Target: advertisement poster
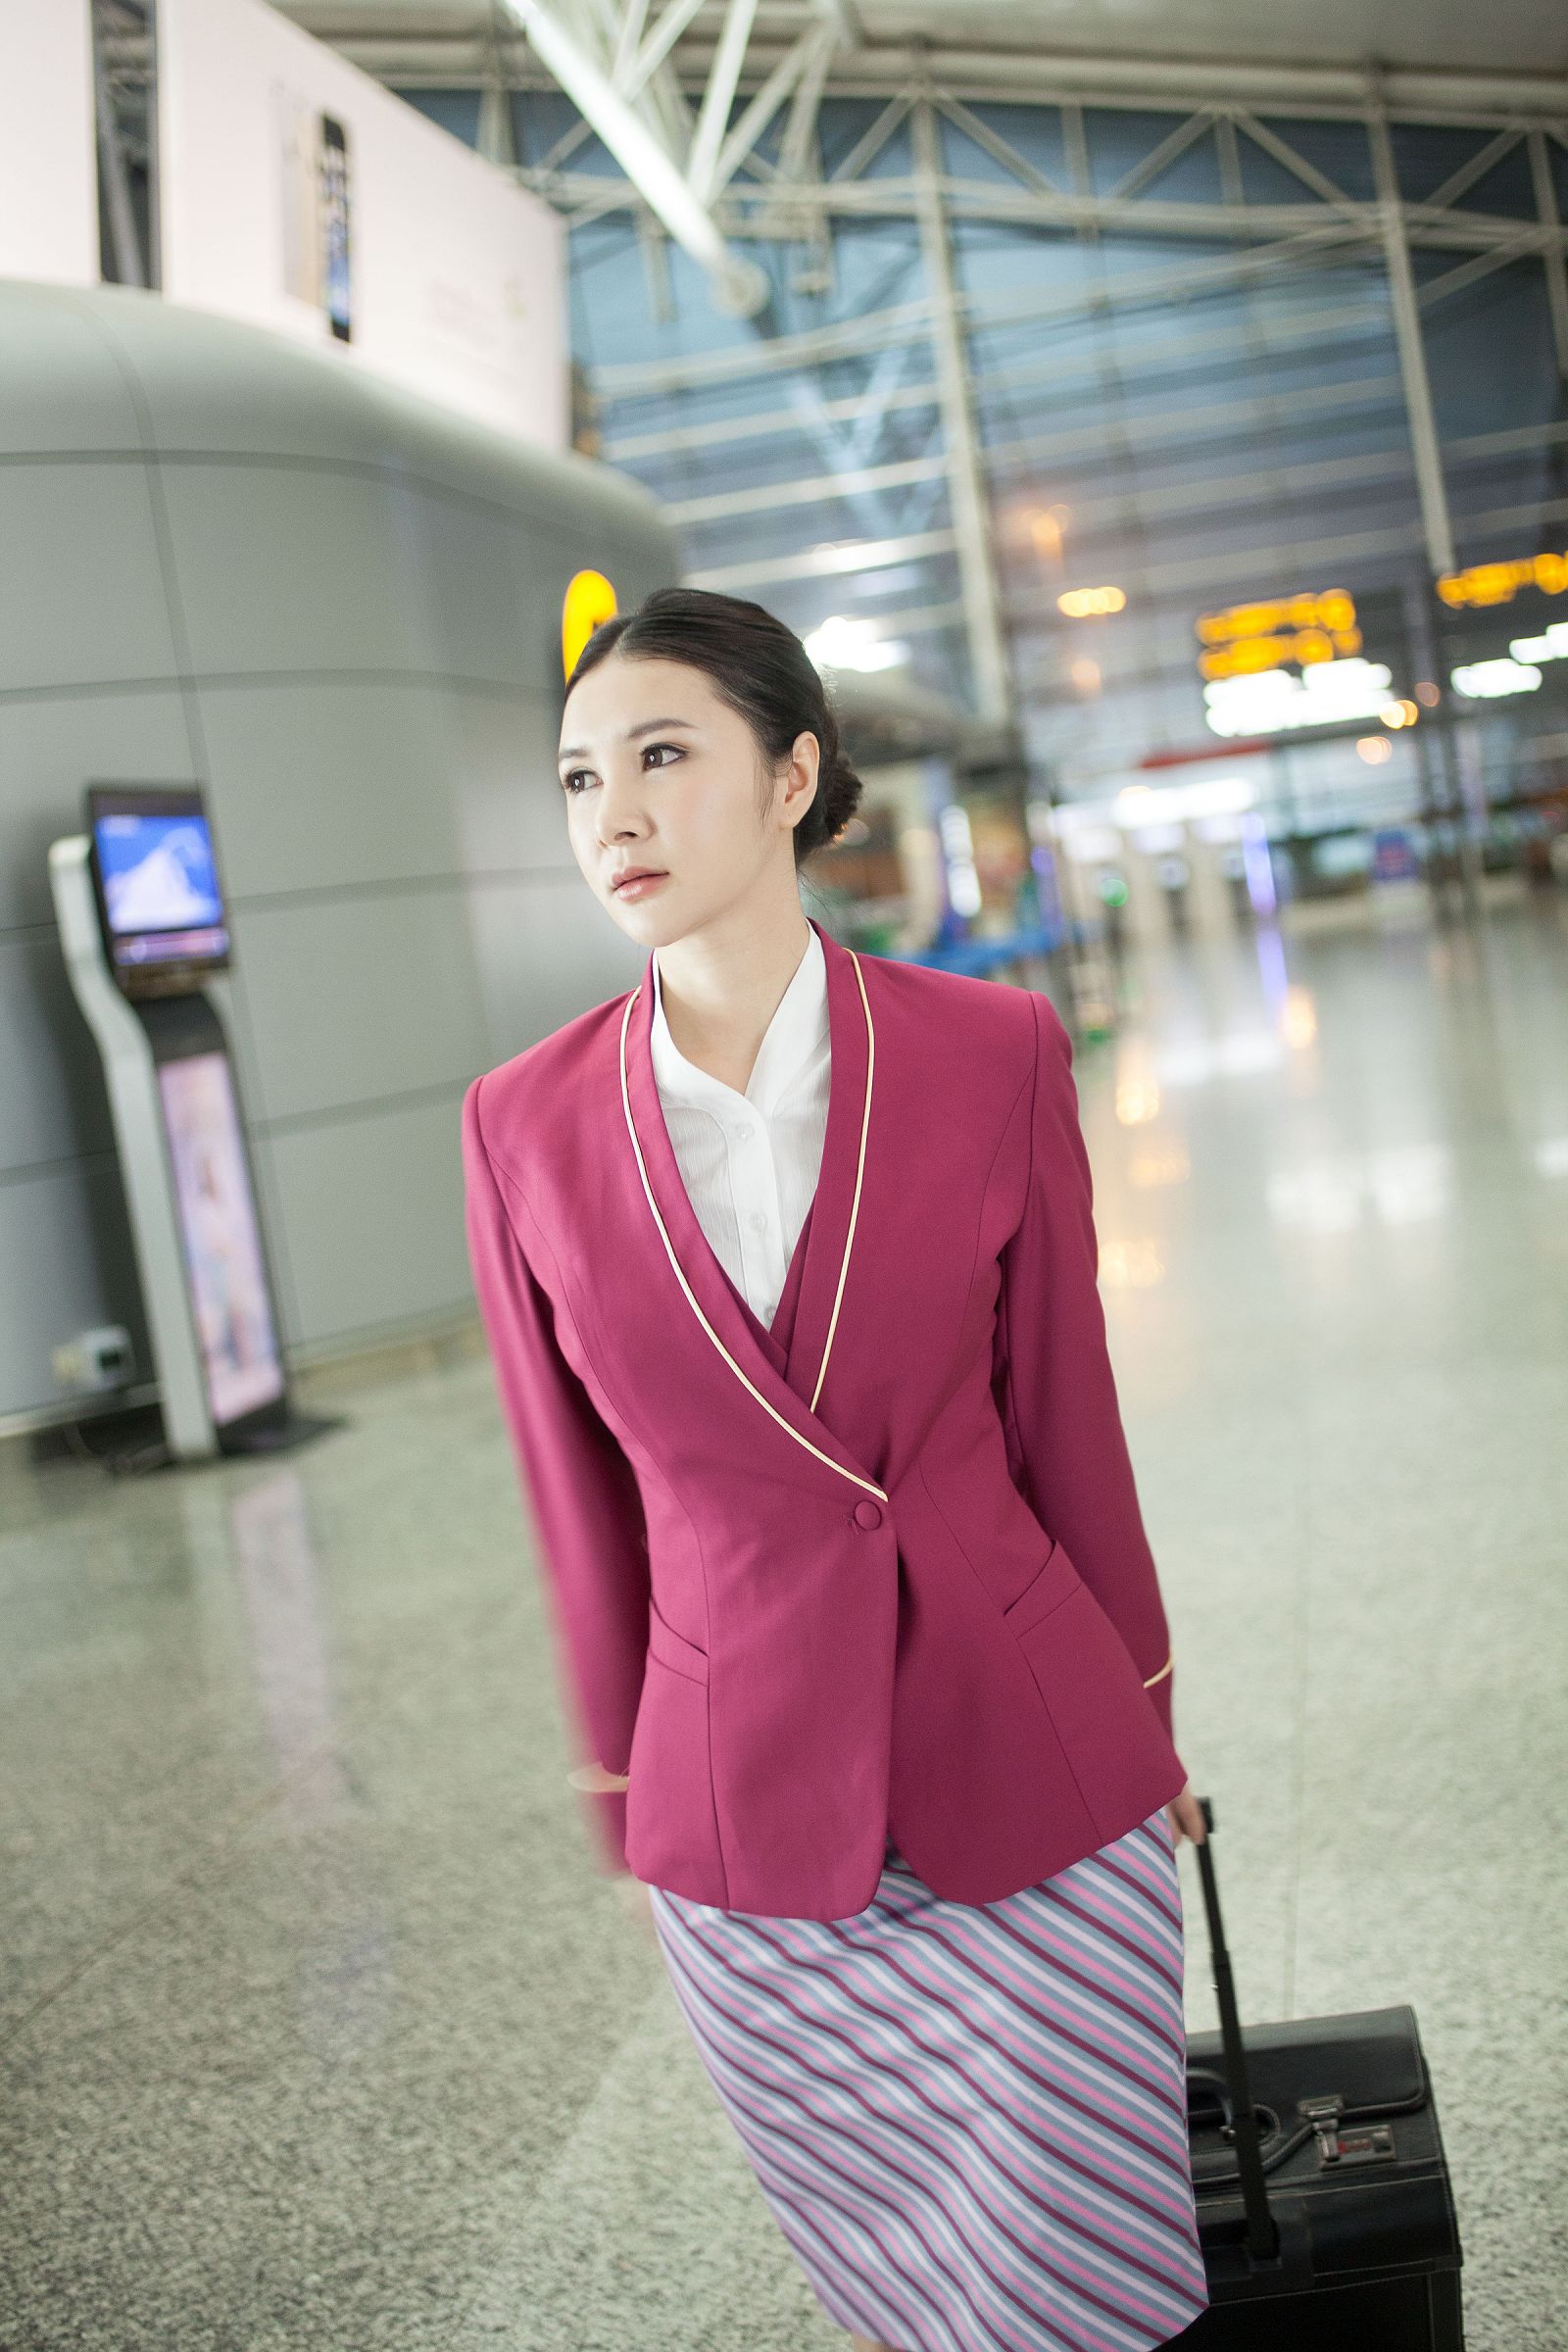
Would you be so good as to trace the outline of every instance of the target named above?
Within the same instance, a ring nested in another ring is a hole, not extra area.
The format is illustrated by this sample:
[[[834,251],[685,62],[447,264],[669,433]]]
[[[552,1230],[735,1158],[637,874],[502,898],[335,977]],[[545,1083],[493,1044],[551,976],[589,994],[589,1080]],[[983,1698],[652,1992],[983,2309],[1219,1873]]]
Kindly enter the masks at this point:
[[[215,1051],[160,1064],[159,1080],[174,1180],[186,1267],[212,1419],[220,1428],[281,1396],[284,1387],[253,1197],[227,1058]]]
[[[566,449],[570,426],[564,298],[564,223],[543,201],[261,0],[160,0],[158,101],[163,290],[174,301],[250,321],[340,355],[343,361],[542,447]]]

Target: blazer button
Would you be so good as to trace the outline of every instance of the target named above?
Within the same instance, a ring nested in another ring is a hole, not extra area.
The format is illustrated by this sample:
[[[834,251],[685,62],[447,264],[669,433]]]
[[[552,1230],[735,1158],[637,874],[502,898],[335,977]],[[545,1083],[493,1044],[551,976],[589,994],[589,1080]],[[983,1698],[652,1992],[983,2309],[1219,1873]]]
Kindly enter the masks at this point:
[[[863,1530],[871,1530],[881,1525],[883,1516],[881,1508],[873,1499],[865,1498],[857,1502],[853,1514],[854,1522]]]

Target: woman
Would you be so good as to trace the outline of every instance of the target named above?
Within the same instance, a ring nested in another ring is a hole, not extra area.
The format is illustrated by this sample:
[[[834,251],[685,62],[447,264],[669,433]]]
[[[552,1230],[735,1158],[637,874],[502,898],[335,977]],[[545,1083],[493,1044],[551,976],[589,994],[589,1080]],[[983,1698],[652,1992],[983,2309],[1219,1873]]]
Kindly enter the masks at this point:
[[[609,1866],[638,1878],[684,2017],[769,2204],[824,2309],[859,2344],[910,2352],[1131,2352],[1169,2340],[1207,2305],[1187,2147],[1177,1841],[1204,1828],[1170,1737],[1171,1647],[1121,1429],[1097,1285],[1090,1183],[1064,1029],[1046,997],[851,952],[803,914],[800,860],[841,831],[860,795],[819,680],[795,635],[754,603],[675,588],[596,629],[568,680],[559,759],[569,839],[585,880],[618,926],[649,953],[639,988],[588,1011],[469,1087],[463,1115],[469,1249],[504,1409],[537,1528],[587,1791]]]

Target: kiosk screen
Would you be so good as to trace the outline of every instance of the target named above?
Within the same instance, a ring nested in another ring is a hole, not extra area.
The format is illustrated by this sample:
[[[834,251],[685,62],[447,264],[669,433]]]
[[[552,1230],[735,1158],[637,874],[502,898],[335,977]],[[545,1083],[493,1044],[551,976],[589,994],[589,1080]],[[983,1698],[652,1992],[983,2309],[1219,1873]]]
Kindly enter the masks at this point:
[[[228,940],[210,826],[205,812],[163,809],[95,809],[91,823],[114,964],[123,970],[146,965],[210,964],[227,959]]]
[[[213,1422],[219,1429],[282,1396],[284,1389],[254,1200],[227,1057],[214,1050],[161,1062],[158,1071],[191,1297]]]

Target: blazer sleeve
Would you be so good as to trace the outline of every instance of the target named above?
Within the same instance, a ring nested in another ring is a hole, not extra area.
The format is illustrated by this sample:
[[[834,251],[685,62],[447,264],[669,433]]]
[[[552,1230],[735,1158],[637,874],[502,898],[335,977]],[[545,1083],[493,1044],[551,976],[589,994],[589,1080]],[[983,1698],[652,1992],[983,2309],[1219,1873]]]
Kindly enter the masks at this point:
[[[466,1237],[475,1291],[524,1498],[531,1510],[564,1685],[575,1719],[580,1771],[595,1762],[614,1776],[626,1775],[645,1668],[650,1590],[646,1524],[634,1469],[562,1349],[555,1309],[520,1246],[510,1203],[529,1217],[520,1188],[493,1159],[485,1142],[480,1112],[482,1078],[466,1090],[462,1117]],[[625,1792],[585,1793],[610,1869],[625,1871]]]
[[[1119,1409],[1100,1292],[1091,1166],[1079,1120],[1070,1035],[1048,998],[1033,996],[1037,1028],[1029,1176],[1023,1216],[1003,1251],[994,1381],[1014,1482],[1047,1530],[1060,1543],[1129,1650],[1168,1736],[1172,1735],[1173,1660],[1159,1582],[1143,1522]]]

